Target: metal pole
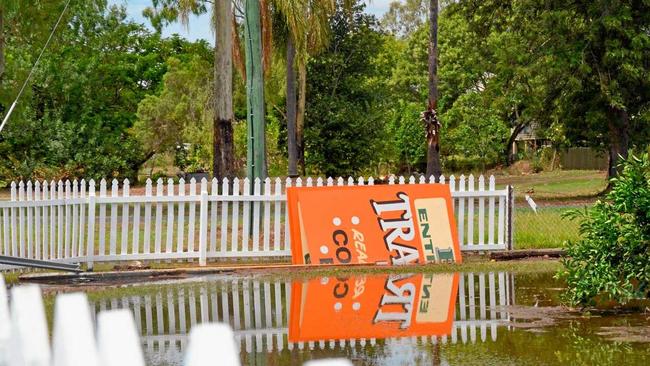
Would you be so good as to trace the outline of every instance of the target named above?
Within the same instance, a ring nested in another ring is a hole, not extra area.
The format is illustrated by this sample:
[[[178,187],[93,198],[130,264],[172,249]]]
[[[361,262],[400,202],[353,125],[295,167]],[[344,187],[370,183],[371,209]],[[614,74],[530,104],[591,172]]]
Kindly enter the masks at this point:
[[[68,271],[75,272],[83,272],[80,268],[79,264],[68,264],[42,260],[31,259],[15,257],[0,255],[0,264],[4,264],[9,265],[35,268],[48,269]]]

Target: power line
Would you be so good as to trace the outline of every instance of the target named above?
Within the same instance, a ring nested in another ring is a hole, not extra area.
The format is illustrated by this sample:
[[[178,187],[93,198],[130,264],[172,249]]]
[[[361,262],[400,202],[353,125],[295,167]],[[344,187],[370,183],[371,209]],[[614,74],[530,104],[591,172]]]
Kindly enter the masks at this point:
[[[49,44],[58,26],[62,19],[65,12],[66,11],[71,0],[68,0],[58,19],[53,28],[49,36],[38,57],[32,67],[19,92],[0,125],[0,132],[2,131],[13,111],[28,82],[29,81],[45,50]]]

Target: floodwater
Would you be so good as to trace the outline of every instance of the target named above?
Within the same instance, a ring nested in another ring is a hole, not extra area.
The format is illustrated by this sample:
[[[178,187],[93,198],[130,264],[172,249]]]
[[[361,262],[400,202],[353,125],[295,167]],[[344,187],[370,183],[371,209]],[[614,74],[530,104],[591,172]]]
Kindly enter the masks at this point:
[[[184,280],[130,285],[120,288],[91,294],[90,299],[95,312],[118,308],[132,309],[140,335],[148,365],[181,365],[183,351],[187,346],[187,335],[191,327],[200,323],[217,321],[231,324],[240,346],[242,365],[299,365],[310,359],[344,357],[359,365],[609,365],[650,364],[650,315],[639,312],[589,314],[570,312],[558,305],[562,284],[553,278],[553,273],[518,274],[492,272],[488,273],[385,274],[333,276],[293,279],[275,277],[226,275],[197,277]]]

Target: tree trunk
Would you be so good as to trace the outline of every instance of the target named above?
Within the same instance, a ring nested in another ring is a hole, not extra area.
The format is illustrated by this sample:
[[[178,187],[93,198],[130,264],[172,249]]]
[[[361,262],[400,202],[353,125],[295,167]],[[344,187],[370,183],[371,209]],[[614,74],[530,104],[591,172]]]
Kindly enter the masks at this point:
[[[507,142],[504,154],[506,166],[510,166],[513,162],[513,157],[511,151],[512,151],[512,147],[516,140],[516,138],[521,131],[526,127],[527,123],[525,122],[519,122],[514,128]]]
[[[234,173],[233,115],[232,104],[232,31],[231,24],[232,13],[230,1],[217,1],[214,6],[215,35],[214,64],[215,111],[213,122],[213,176],[220,180],[226,177],[233,177]]]
[[[296,122],[296,141],[298,156],[299,174],[305,176],[305,157],[304,134],[304,124],[306,100],[306,66],[303,60],[298,63],[299,98],[298,102]]]
[[[609,178],[616,177],[620,172],[618,165],[620,159],[627,159],[629,147],[629,116],[627,112],[619,108],[611,107],[610,109],[608,125],[610,134],[609,153],[609,161],[608,174]]]
[[[297,160],[298,154],[296,142],[296,110],[297,106],[296,91],[296,74],[294,64],[296,50],[290,35],[287,38],[286,81],[286,86],[287,90],[286,95],[287,131],[288,137],[287,141],[288,157],[288,176],[293,177],[298,175],[297,164]]]
[[[245,31],[246,67],[247,115],[248,129],[247,164],[247,176],[252,179],[258,178],[264,179],[267,174],[265,150],[264,93],[263,64],[262,59],[262,41],[260,11],[260,0],[245,0]]]
[[[428,82],[429,86],[428,103],[428,108],[425,114],[425,119],[427,142],[427,169],[426,173],[428,177],[432,175],[438,178],[442,173],[440,158],[440,148],[439,144],[440,124],[437,117],[437,110],[438,88],[437,67],[438,57],[437,59],[438,45],[437,35],[438,25],[438,0],[430,0],[429,13],[430,27],[428,67],[429,77]]]

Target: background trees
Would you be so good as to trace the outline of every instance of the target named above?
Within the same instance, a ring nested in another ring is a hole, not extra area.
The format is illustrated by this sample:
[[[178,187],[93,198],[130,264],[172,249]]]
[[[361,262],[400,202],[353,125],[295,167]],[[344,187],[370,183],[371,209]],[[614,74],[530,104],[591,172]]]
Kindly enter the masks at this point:
[[[219,20],[216,47],[175,37],[163,37],[127,20],[123,8],[107,8],[104,0],[73,2],[0,141],[0,178],[133,177],[151,157],[164,157],[156,168],[174,176],[179,166],[172,160],[178,146],[188,146],[192,167],[210,170],[217,176],[244,175],[248,137],[246,91],[240,41],[244,36],[244,2],[219,2],[234,8],[215,8],[207,1],[154,0],[146,14],[156,29],[192,14],[211,11]],[[512,141],[525,126],[538,125],[538,134],[554,143],[597,147],[614,158],[646,144],[650,137],[648,68],[650,64],[649,6],[640,1],[559,1],[447,0],[439,2],[438,35],[437,115],[444,133],[439,135],[442,170],[482,170],[512,163]],[[270,0],[260,7],[264,96],[256,114],[262,114],[269,174],[382,175],[392,173],[426,173],[427,142],[420,115],[428,99],[429,0],[409,0],[393,6],[382,20],[365,13],[361,1],[345,0],[296,1]],[[57,1],[3,1],[0,5],[0,52],[4,57],[4,72],[0,72],[0,115],[10,105],[65,2]]]

